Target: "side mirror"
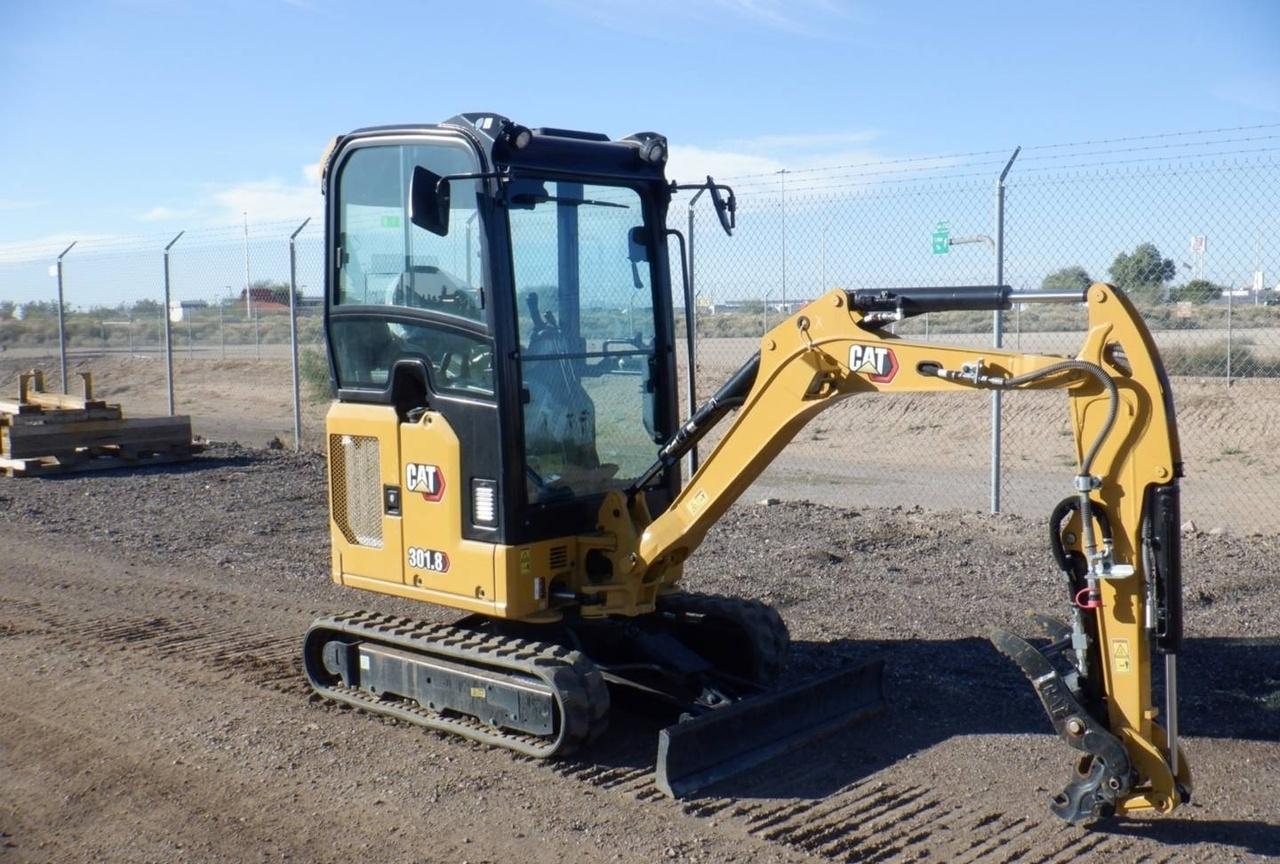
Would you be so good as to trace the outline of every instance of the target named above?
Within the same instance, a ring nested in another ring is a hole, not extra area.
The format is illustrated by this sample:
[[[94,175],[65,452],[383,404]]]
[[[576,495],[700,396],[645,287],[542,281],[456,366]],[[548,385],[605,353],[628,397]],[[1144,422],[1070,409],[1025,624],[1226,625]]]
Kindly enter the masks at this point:
[[[633,280],[633,288],[642,290],[645,286],[640,274],[639,264],[649,262],[649,253],[646,232],[644,226],[634,226],[628,232],[628,254]]]
[[[628,233],[628,259],[634,263],[649,262],[648,239],[644,226],[633,226]]]
[[[723,187],[718,186],[712,178],[707,176],[707,187],[710,191],[712,202],[722,227],[727,235],[732,236],[733,230],[736,226],[736,199],[731,189],[728,190],[728,197],[727,202],[721,195],[719,190]]]
[[[448,232],[450,205],[450,181],[421,166],[415,166],[410,185],[410,221],[416,226],[440,236],[446,236]]]

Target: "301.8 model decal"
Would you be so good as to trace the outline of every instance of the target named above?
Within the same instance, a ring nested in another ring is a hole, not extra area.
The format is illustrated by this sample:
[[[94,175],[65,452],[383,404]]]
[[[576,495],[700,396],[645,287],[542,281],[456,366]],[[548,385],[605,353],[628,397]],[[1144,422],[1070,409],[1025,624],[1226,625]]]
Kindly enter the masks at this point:
[[[447,553],[437,550],[425,549],[417,547],[409,547],[407,551],[408,565],[411,569],[425,570],[431,572],[444,573],[449,570],[450,562]]]

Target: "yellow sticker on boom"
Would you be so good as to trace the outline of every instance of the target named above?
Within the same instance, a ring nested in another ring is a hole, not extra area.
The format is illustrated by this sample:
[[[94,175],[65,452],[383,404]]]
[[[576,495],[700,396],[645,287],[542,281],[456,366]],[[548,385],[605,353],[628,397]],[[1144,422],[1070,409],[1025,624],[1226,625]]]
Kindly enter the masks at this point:
[[[519,564],[520,572],[522,575],[530,573],[532,568],[532,554],[531,550],[526,548],[520,551]]]
[[[696,515],[705,507],[709,500],[709,496],[705,489],[699,489],[687,503],[686,507],[691,515]]]
[[[1127,673],[1132,671],[1132,661],[1128,639],[1113,639],[1112,644],[1113,670],[1118,673]]]

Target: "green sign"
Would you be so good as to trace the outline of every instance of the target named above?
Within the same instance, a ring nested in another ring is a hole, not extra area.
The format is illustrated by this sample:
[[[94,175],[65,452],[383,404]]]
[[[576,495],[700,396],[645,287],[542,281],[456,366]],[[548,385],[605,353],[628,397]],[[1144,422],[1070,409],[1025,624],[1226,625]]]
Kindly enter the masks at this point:
[[[949,253],[950,246],[949,223],[944,221],[938,222],[932,237],[932,248],[933,254],[945,254]]]
[[[381,216],[381,227],[386,228],[397,228],[401,227],[401,216],[389,216]]]

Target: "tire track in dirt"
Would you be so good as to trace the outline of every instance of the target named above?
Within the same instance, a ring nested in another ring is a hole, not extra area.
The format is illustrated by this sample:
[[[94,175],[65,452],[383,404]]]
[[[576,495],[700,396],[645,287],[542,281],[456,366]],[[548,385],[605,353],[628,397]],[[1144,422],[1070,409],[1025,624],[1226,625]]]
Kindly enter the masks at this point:
[[[674,807],[687,816],[700,819],[720,818],[765,841],[831,861],[871,863],[913,858],[928,851],[929,856],[963,864],[979,861],[1024,862],[1028,864],[1057,864],[1091,854],[1123,855],[1130,844],[1122,838],[1094,835],[1047,821],[1039,824],[983,809],[979,802],[957,805],[919,785],[900,785],[864,777],[823,798],[778,800],[722,796],[670,803],[654,784],[652,766],[612,766],[579,760],[548,763],[547,767],[561,777],[634,800]],[[108,648],[142,653],[166,662],[190,664],[215,673],[235,675],[249,684],[276,693],[315,701],[301,670],[298,634],[275,635],[245,626],[227,626],[227,616],[216,612],[190,617],[102,614],[90,617],[50,607],[39,601],[0,597],[0,636],[31,633],[89,653]],[[1076,832],[1064,839],[1064,829]]]
[[[128,650],[143,650],[163,660],[190,661],[213,672],[238,674],[251,684],[281,693],[309,695],[310,691],[302,674],[299,651],[300,635],[270,636],[259,630],[227,625],[227,615],[216,614],[184,619],[152,615],[122,617],[115,615],[88,617],[76,612],[63,612],[48,608],[37,601],[0,598],[0,614],[9,620],[0,619],[0,636],[7,630],[17,633],[49,636],[70,647],[93,651],[108,645]]]
[[[822,799],[754,800],[734,796],[673,802],[686,816],[727,819],[752,836],[830,861],[870,863],[925,858],[965,864],[993,861],[1056,864],[1094,854],[1105,854],[1129,861],[1132,843],[1124,837],[1094,835],[1080,828],[1071,828],[1047,816],[1039,823],[1025,816],[1009,816],[976,802],[957,805],[919,785],[899,785],[867,778],[852,783]],[[663,802],[666,797],[654,786],[651,767],[612,767],[581,763],[551,763],[551,769],[561,776],[645,802]]]

